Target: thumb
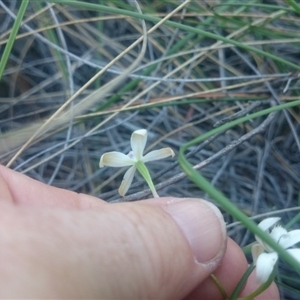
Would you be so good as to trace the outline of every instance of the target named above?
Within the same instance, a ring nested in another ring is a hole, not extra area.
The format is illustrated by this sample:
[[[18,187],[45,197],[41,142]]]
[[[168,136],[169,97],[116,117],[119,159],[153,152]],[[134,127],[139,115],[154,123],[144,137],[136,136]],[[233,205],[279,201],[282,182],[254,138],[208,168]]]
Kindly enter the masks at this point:
[[[151,299],[180,299],[187,295],[216,269],[225,252],[226,244],[226,235],[225,224],[219,210],[213,205],[206,201],[197,199],[183,199],[162,198],[143,201],[137,203],[128,203],[107,205],[105,211],[101,211],[102,216],[101,220],[102,224],[99,228],[100,233],[99,241],[104,241],[99,253],[102,266],[98,266],[101,297],[115,299]],[[105,268],[105,274],[100,272]]]
[[[221,214],[215,206],[203,200],[193,199],[160,198],[133,203],[107,204],[81,210],[50,207],[13,205],[0,201],[0,255],[2,263],[0,270],[0,297],[12,296],[32,298],[101,299],[182,299],[187,295],[216,269],[225,252],[226,244],[226,234],[224,222]],[[89,196],[91,201],[100,201]]]

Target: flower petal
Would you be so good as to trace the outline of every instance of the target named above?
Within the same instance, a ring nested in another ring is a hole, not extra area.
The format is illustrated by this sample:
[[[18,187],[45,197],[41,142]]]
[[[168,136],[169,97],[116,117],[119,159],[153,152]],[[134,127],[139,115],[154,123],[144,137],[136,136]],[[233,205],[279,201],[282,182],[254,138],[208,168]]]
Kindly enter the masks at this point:
[[[258,243],[256,243],[252,245],[251,250],[253,261],[255,265],[256,265],[258,257],[263,253],[265,249],[264,248],[263,246]]]
[[[136,160],[141,160],[143,156],[144,149],[147,141],[147,130],[143,129],[140,129],[133,132],[131,138],[131,146],[134,156]]]
[[[150,161],[159,160],[170,156],[174,157],[175,154],[174,153],[172,149],[168,147],[169,148],[163,148],[158,150],[154,150],[145,155],[142,160],[144,163]]]
[[[273,253],[263,253],[258,257],[256,265],[256,279],[257,283],[262,284],[266,282],[269,278],[278,259],[278,256],[276,252],[271,252]]]
[[[286,229],[281,226],[277,226],[273,228],[270,234],[270,236],[277,242],[275,243],[280,243],[280,240],[285,240],[285,236],[286,237],[288,233]]]
[[[130,187],[131,184],[136,170],[135,166],[131,166],[126,172],[124,176],[121,184],[118,190],[118,191],[121,196],[125,196],[125,195]]]
[[[293,249],[289,249],[286,251],[290,253],[288,254],[291,254],[300,264],[300,249],[295,248]]]
[[[262,221],[258,224],[258,227],[264,231],[268,230],[270,228],[276,224],[281,218],[279,217],[273,217],[271,218],[267,218]]]
[[[258,227],[264,231],[266,231],[277,223],[281,218],[279,217],[274,217],[270,218],[267,218],[262,221],[258,224]],[[259,237],[255,235],[255,240],[256,238],[257,242],[264,246],[266,249],[267,247],[267,246]]]
[[[100,167],[101,168],[105,166],[116,167],[120,167],[129,166],[134,164],[134,160],[132,159],[128,156],[120,152],[112,151],[114,152],[108,152],[104,154],[101,156],[99,165]]]
[[[297,230],[293,230],[281,236],[281,237],[279,240],[279,245],[286,249],[300,242],[300,231],[299,229]]]

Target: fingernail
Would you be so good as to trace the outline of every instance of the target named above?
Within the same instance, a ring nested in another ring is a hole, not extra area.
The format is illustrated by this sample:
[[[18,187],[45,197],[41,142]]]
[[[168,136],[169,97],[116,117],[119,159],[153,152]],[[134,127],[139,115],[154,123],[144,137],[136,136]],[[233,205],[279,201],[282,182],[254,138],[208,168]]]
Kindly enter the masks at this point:
[[[222,215],[218,208],[209,202],[204,200],[196,199],[183,199],[182,201],[170,203],[163,208],[170,214],[181,230],[188,242],[194,255],[196,262],[201,264],[208,263],[217,259],[224,253],[226,246],[226,229],[224,220]]]

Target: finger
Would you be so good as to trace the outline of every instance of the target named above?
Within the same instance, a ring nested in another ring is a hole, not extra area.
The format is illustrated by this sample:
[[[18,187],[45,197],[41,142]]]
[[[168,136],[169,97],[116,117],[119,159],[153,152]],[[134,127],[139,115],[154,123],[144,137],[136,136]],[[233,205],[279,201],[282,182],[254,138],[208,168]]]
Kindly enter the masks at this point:
[[[227,249],[220,266],[212,273],[224,289],[227,297],[230,297],[242,277],[249,266],[245,256],[241,249],[232,239],[228,238],[227,243]],[[186,299],[187,300],[191,299],[220,300],[224,298],[216,284],[210,276],[205,281],[198,286]],[[279,299],[278,289],[275,284],[265,292],[255,299],[274,300]],[[251,275],[248,280],[246,285],[241,295],[247,296],[255,290],[258,286],[254,282],[254,277]]]
[[[18,298],[22,297],[74,298],[123,299],[181,299],[191,291],[217,267],[224,254],[226,245],[226,234],[224,222],[221,213],[205,201],[189,199],[174,202],[169,200],[169,205],[163,198],[164,208],[143,203],[129,203],[105,205],[99,210],[80,210],[42,209],[36,206],[28,208],[18,207],[22,212],[12,218],[18,221],[8,222],[15,232],[4,236],[8,239],[9,249],[5,253],[3,243],[0,249],[2,261],[7,261],[7,255],[10,259],[9,269],[11,273],[13,264],[19,266],[13,284],[18,289],[11,289],[11,283],[0,277],[2,284],[2,295]],[[32,283],[31,274],[40,274],[38,283],[31,286],[31,291],[27,292],[24,286],[24,281]],[[50,287],[46,294],[41,295],[41,287]],[[20,266],[26,276],[19,276]],[[0,233],[5,231],[4,226],[0,226]],[[8,295],[4,292],[8,290],[12,292]],[[17,246],[22,242],[22,247]]]
[[[244,273],[248,266],[246,259],[240,247],[228,237],[227,244],[227,249],[220,266],[213,273],[213,274],[224,289],[227,295],[230,296],[239,281]],[[205,281],[198,286],[186,299],[202,299],[211,300],[224,299],[216,284],[210,276]]]
[[[84,209],[101,206],[107,203],[95,197],[88,196],[83,194],[79,194],[66,190],[49,186],[20,173],[7,168],[3,166],[0,166],[0,183],[1,199],[20,205],[37,205],[51,207],[71,208]]]

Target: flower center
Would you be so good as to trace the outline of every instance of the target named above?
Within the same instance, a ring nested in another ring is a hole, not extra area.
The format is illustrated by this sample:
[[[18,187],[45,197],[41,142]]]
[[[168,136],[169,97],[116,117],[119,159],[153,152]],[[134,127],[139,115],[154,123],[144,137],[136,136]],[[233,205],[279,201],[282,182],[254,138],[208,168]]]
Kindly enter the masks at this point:
[[[280,226],[275,226],[277,227],[274,227],[270,235],[271,235],[271,237],[278,243],[280,242],[280,238],[281,240],[283,237],[283,239],[287,238],[288,234],[287,236],[287,230]]]
[[[133,151],[131,151],[128,153],[128,157],[131,159],[135,160],[136,162],[136,157],[134,155]]]

